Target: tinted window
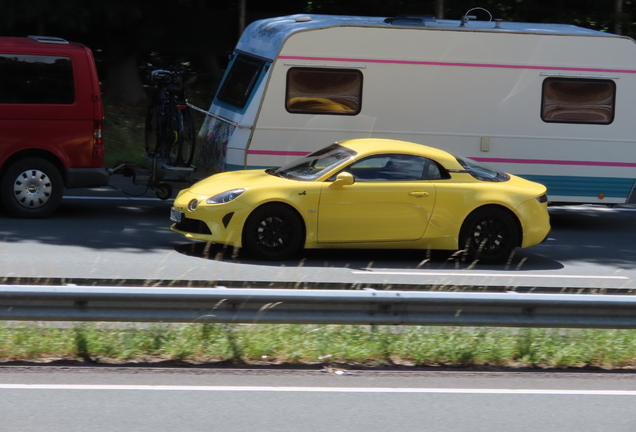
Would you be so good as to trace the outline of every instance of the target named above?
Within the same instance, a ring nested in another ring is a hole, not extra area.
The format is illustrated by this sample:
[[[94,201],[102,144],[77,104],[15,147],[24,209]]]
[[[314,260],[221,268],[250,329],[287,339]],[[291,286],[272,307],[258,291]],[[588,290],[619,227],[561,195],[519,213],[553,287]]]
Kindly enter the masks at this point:
[[[346,147],[336,144],[332,145],[296,160],[280,168],[266,170],[268,174],[291,179],[305,181],[313,181],[340,165],[345,163],[358,153]]]
[[[362,74],[359,70],[334,69],[296,68],[292,68],[288,71],[286,93],[286,109],[292,113],[330,114],[343,115],[355,115],[359,113],[361,108],[362,88]]]
[[[507,181],[511,178],[507,173],[501,172],[477,161],[459,156],[454,156],[457,160],[465,169],[468,173],[478,180],[494,182],[503,182]]]
[[[351,173],[357,181],[389,181],[393,180],[404,181],[429,180],[443,178],[442,173],[436,163],[428,159],[418,156],[398,154],[385,154],[368,157],[361,160],[344,169],[344,171]]]
[[[542,108],[541,115],[543,120],[547,122],[574,123],[609,124],[613,121],[615,104],[615,82],[608,80],[575,79],[561,78],[547,78],[543,84]]]
[[[249,58],[245,56],[238,56],[232,65],[218,93],[217,98],[222,101],[243,109],[247,102],[258,80],[258,78],[265,63],[257,59]]]
[[[72,104],[74,100],[74,84],[72,64],[70,58],[63,57],[24,55],[0,54],[0,103],[17,104]]]

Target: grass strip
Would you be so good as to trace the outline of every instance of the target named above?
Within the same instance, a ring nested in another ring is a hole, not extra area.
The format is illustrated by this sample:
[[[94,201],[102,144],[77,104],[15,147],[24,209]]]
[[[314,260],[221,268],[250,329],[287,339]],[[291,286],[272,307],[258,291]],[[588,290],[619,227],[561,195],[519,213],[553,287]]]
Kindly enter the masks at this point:
[[[214,366],[219,363],[241,365],[285,364],[298,365],[338,364],[353,367],[404,366],[436,366],[459,367],[492,366],[497,367],[630,369],[636,366],[636,330],[543,329],[401,326],[287,325],[189,324],[116,325],[105,323],[72,323],[68,326],[54,328],[48,323],[30,323],[14,325],[3,323],[0,327],[0,362],[47,362],[63,360],[110,364],[172,362],[183,364]]]

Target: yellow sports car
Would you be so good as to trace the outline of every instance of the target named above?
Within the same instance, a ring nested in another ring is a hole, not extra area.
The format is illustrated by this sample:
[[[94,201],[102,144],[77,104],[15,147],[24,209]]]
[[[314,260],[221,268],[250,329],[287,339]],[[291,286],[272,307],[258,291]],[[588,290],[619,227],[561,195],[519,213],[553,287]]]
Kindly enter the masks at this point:
[[[172,230],[189,238],[244,248],[254,257],[270,260],[284,260],[303,248],[367,248],[464,250],[469,259],[489,263],[505,261],[516,247],[527,247],[543,242],[550,229],[545,186],[494,170],[472,160],[419,144],[385,139],[356,139],[333,144],[279,168],[237,171],[217,174],[199,182],[179,193],[171,210]]]

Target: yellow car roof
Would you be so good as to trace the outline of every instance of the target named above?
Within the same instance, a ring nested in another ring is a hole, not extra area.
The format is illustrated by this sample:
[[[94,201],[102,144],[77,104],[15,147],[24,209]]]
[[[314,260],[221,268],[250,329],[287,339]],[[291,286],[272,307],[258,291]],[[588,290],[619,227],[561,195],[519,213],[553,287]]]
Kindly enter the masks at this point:
[[[395,152],[416,155],[430,158],[440,163],[449,169],[463,169],[455,157],[449,153],[443,150],[421,144],[391,139],[371,138],[363,138],[361,139],[354,139],[337,142],[339,144],[349,148],[357,152],[361,155],[371,155],[381,153]]]

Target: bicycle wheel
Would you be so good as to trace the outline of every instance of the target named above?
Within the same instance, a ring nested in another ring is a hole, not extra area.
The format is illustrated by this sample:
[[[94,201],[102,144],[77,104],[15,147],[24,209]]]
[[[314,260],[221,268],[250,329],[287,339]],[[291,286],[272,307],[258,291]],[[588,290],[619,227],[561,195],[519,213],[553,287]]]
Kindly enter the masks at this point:
[[[193,160],[196,141],[196,134],[194,118],[192,111],[188,106],[184,109],[180,109],[182,115],[183,127],[179,139],[179,163],[183,166],[190,166]]]
[[[145,146],[146,154],[152,157],[157,151],[160,146],[159,119],[158,119],[157,108],[153,103],[149,108],[147,113],[145,127]]]
[[[167,123],[164,135],[163,144],[163,159],[166,164],[170,166],[178,166],[180,162],[180,151],[179,136],[183,126],[183,122],[182,115],[175,102],[173,100],[167,105],[166,114]]]

